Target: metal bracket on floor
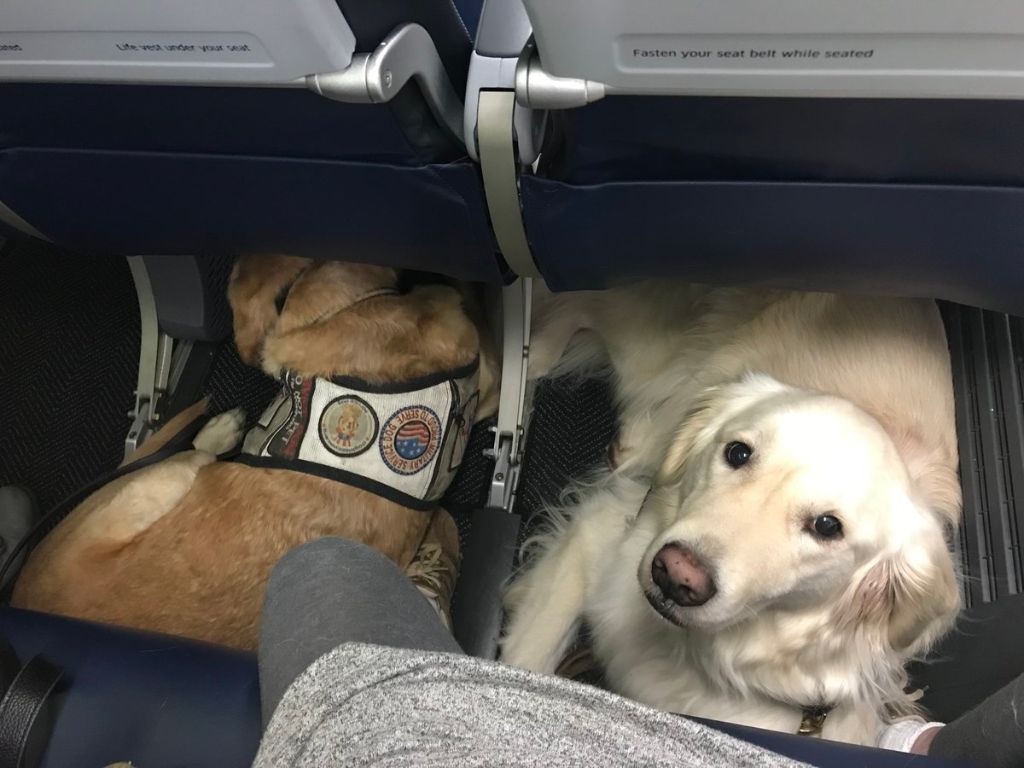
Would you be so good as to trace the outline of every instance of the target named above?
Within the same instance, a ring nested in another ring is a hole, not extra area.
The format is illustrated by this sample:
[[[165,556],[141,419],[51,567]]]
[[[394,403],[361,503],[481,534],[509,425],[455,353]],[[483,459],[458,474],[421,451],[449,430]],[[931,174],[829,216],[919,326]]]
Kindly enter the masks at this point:
[[[134,409],[127,415],[132,421],[125,442],[125,459],[130,456],[160,424],[164,399],[169,389],[174,341],[172,337],[160,331],[157,309],[148,270],[142,257],[129,257],[128,260],[137,294],[140,314],[140,355]]]
[[[532,278],[522,278],[503,289],[502,298],[503,328],[503,362],[499,405],[494,444],[488,455],[495,460],[491,481],[487,508],[511,512],[514,504],[525,434],[525,420],[530,387],[527,382],[532,294]]]

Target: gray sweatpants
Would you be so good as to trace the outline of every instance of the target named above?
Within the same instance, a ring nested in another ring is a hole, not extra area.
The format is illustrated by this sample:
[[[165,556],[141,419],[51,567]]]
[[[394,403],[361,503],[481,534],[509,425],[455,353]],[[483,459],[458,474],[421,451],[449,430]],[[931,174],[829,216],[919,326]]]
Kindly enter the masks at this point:
[[[320,657],[344,643],[365,643],[420,650],[461,653],[460,648],[448,630],[440,623],[433,608],[399,569],[383,556],[362,544],[338,538],[323,538],[290,551],[273,570],[266,593],[259,653],[259,674],[264,727],[269,724],[271,716],[290,685]]]
[[[260,654],[260,676],[265,718],[269,720],[256,762],[256,767],[461,766],[701,766],[783,768],[797,763],[688,720],[657,711],[597,689],[464,656],[423,597],[388,560],[360,544],[327,538],[289,553],[275,570],[268,587]]]

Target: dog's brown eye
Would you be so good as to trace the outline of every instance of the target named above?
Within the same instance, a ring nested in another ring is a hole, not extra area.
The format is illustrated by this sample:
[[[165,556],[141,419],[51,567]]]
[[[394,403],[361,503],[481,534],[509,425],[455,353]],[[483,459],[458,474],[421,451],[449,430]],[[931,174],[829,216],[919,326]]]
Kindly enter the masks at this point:
[[[732,468],[737,469],[748,463],[753,453],[753,448],[746,444],[738,441],[734,441],[727,444],[725,448],[724,457],[726,461]]]
[[[830,514],[816,516],[811,523],[812,531],[818,536],[825,539],[833,539],[841,536],[843,530],[841,521],[835,516]]]

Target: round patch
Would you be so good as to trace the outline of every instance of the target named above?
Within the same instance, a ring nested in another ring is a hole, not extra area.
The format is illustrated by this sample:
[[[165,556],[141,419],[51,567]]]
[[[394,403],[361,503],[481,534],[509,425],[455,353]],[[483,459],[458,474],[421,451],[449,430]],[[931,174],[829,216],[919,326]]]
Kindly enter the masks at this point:
[[[411,406],[399,410],[386,421],[382,429],[379,442],[380,452],[383,460],[390,469],[399,474],[410,475],[417,473],[430,463],[439,448],[441,432],[441,423],[434,411],[424,406]]]
[[[366,402],[355,396],[348,395],[337,398],[328,404],[322,413],[319,425],[320,440],[328,450],[341,457],[351,457],[361,454],[372,445],[377,435],[379,424],[376,414]]]

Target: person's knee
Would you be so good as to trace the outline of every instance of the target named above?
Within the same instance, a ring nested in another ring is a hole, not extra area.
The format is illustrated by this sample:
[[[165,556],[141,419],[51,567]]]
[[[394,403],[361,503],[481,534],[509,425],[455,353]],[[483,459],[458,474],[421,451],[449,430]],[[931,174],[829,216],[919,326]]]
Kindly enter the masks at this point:
[[[304,581],[313,575],[323,578],[333,573],[348,573],[353,569],[375,571],[393,571],[395,567],[388,558],[363,543],[336,537],[325,537],[308,542],[293,549],[284,555],[272,570],[268,587],[268,595],[281,585],[297,579]]]

